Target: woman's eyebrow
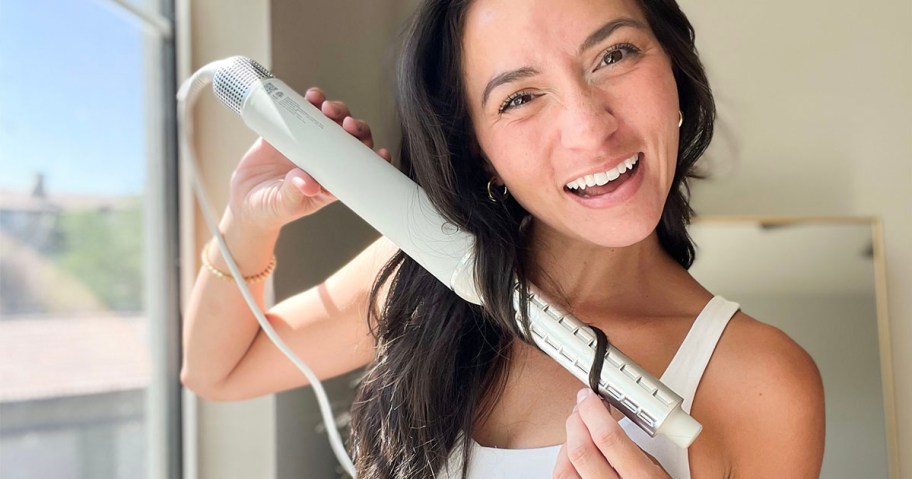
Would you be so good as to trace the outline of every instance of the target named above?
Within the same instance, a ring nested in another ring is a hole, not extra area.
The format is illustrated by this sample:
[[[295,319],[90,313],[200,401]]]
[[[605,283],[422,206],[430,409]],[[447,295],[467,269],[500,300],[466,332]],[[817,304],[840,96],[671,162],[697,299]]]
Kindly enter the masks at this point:
[[[588,36],[581,45],[579,49],[580,54],[591,48],[610,36],[613,32],[622,27],[630,27],[644,30],[648,28],[640,21],[627,17],[623,17],[617,19],[611,20],[600,27]],[[487,84],[483,92],[481,107],[484,108],[492,90],[503,84],[508,83],[533,76],[540,72],[532,67],[523,67],[521,68],[501,73],[492,78]]]
[[[610,36],[616,29],[623,27],[632,27],[638,29],[646,30],[648,28],[641,22],[631,18],[623,17],[608,22],[589,35],[579,48],[579,53],[581,54]]]
[[[483,93],[482,104],[482,108],[484,108],[491,92],[495,88],[500,85],[537,75],[539,72],[535,69],[531,67],[523,67],[521,68],[501,73],[497,75],[488,82]]]

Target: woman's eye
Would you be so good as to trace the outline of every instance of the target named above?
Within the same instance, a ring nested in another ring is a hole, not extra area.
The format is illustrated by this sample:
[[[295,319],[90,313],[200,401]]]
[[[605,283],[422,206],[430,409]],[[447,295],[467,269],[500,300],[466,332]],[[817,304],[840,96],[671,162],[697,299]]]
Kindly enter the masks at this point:
[[[637,53],[639,50],[634,46],[630,44],[621,44],[612,47],[603,54],[600,66],[604,65],[609,66],[620,62],[630,55]]]
[[[512,108],[519,107],[530,101],[534,98],[533,94],[529,92],[518,92],[508,97],[501,105],[499,109],[499,113],[503,113]]]

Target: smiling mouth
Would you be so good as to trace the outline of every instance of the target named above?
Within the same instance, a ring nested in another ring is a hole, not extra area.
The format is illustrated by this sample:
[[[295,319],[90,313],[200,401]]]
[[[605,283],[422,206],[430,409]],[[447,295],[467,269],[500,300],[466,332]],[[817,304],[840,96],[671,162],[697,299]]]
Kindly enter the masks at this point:
[[[564,190],[577,196],[585,198],[598,196],[610,193],[616,190],[627,181],[634,176],[639,169],[640,155],[641,154],[637,153],[620,164],[615,168],[602,172],[584,176],[565,185]]]

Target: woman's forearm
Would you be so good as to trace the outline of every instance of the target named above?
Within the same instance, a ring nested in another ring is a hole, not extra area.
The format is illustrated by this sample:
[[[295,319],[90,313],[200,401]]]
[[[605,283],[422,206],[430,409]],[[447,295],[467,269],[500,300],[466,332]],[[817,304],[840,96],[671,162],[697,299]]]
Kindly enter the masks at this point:
[[[204,396],[224,381],[246,353],[257,334],[259,326],[254,315],[243,298],[235,282],[221,277],[207,268],[201,267],[189,298],[183,320],[183,361],[180,379],[187,387]],[[234,220],[229,208],[223,216],[220,227],[230,251],[243,275],[252,276],[265,270],[272,260],[279,231],[260,231]],[[217,246],[214,242],[206,252],[209,263],[219,271],[228,273],[229,269]],[[247,284],[261,309],[264,305],[263,295],[265,280]]]

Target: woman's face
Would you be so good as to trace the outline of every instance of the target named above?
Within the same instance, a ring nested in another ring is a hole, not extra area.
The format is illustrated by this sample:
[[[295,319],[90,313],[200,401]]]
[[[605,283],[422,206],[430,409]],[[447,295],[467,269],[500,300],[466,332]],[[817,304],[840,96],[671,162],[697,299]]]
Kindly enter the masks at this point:
[[[620,247],[640,242],[656,228],[673,179],[678,145],[678,96],[670,61],[633,0],[476,0],[466,18],[463,65],[470,114],[479,145],[495,171],[495,176],[507,186],[512,196],[536,218],[537,229],[603,246]]]

